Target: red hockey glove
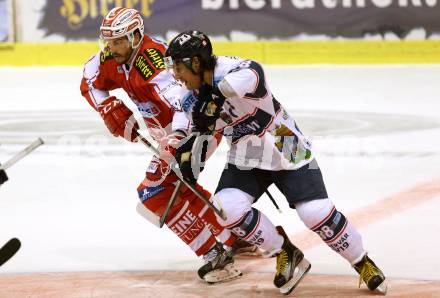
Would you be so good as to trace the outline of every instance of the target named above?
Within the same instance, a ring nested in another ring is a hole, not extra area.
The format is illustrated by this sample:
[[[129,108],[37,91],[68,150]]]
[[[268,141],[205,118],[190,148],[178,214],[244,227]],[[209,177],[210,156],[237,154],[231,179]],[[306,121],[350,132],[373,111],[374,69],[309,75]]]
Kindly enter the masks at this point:
[[[162,138],[158,141],[159,143],[159,158],[163,161],[168,164],[175,162],[176,148],[177,148],[180,141],[185,138],[185,133],[178,131],[176,131]]]
[[[130,118],[133,114],[124,104],[121,100],[118,100],[115,96],[111,96],[105,100],[98,106],[98,110],[106,125],[110,132],[115,136],[125,137],[124,138],[130,141],[134,141],[136,138],[136,134],[135,130],[139,127],[134,118]]]

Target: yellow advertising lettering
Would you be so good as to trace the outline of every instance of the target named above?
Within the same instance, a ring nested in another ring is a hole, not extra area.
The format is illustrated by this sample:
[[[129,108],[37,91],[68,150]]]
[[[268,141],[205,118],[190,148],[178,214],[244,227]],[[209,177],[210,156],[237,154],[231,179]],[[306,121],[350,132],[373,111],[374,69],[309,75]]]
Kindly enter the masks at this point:
[[[162,53],[156,49],[152,48],[149,48],[144,51],[144,52],[147,56],[151,62],[153,66],[157,69],[165,69],[164,59]]]
[[[135,68],[139,71],[142,77],[146,80],[147,80],[154,74],[154,70],[152,70],[147,61],[144,57],[140,55],[136,60],[135,64]]]
[[[112,59],[113,57],[112,53],[107,49],[106,49],[100,53],[100,63],[102,64],[107,60]]]
[[[66,19],[69,27],[74,30],[80,29],[87,17],[91,19],[102,18],[114,7],[120,6],[121,7],[134,8],[140,11],[143,16],[147,18],[152,15],[151,5],[156,1],[154,0],[63,0],[62,5],[59,10],[60,15]]]
[[[60,9],[60,14],[67,19],[67,23],[70,28],[73,29],[77,29],[81,27],[82,23],[83,20],[87,17],[88,13],[88,5],[87,0],[64,0],[63,5]],[[79,14],[76,13],[76,8],[79,7]]]
[[[103,17],[114,7],[125,7],[123,4],[123,0],[100,0],[101,4],[101,16],[103,16]],[[133,7],[128,7],[131,8]],[[110,5],[110,9],[109,7]]]

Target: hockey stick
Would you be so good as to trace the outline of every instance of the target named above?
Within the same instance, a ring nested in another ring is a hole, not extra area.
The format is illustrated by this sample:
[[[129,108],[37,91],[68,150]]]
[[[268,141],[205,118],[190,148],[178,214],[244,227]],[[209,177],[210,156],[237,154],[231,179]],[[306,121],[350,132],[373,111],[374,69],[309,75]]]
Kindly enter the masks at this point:
[[[0,164],[0,185],[7,181],[8,177],[5,170],[9,168],[21,159],[30,153],[41,145],[45,143],[44,142],[41,138],[39,138],[21,151],[19,152],[9,160],[3,165]]]
[[[21,245],[21,244],[20,240],[16,238],[12,238],[2,247],[0,249],[0,266],[7,262],[10,258],[14,256],[16,252],[20,249]]]
[[[5,170],[12,166],[13,165],[21,159],[32,152],[34,150],[44,143],[44,141],[40,138],[37,139],[37,140],[32,143],[24,149],[23,150],[19,152],[9,160],[1,166],[0,170]]]
[[[271,194],[267,188],[265,191],[266,194],[269,198],[278,211],[279,213],[283,213],[282,212],[274,198]]]
[[[195,186],[184,179],[179,169],[175,163],[172,163],[170,166],[173,171],[177,176],[188,188],[208,205],[208,207],[212,209],[218,216],[224,220],[226,220],[226,215],[225,215],[223,210],[221,209],[217,209],[208,198],[206,198],[202,192],[198,190]],[[160,154],[158,150],[145,138],[138,132],[136,131],[137,138],[148,148],[152,151],[155,155],[160,156]],[[164,215],[166,216],[168,215],[164,213]]]
[[[183,184],[182,180],[179,180],[176,185],[171,197],[165,210],[165,211],[160,219],[159,226],[161,228],[162,228],[167,218],[172,206],[173,206],[179,192]]]

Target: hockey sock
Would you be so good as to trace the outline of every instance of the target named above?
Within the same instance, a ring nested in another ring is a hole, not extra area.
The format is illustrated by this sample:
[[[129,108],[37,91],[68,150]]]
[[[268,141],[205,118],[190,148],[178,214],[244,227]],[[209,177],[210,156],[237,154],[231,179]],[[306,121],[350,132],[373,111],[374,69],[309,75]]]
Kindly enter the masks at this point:
[[[246,241],[257,246],[266,251],[272,252],[280,250],[283,243],[284,239],[276,230],[275,226],[273,224],[265,215],[255,208],[252,208],[247,212],[237,221],[231,225],[227,226],[232,232]]]
[[[354,226],[350,223],[342,213],[338,211],[330,200],[331,199],[321,199],[298,203],[295,206],[299,216],[308,228],[318,234],[326,244],[352,264],[359,260],[359,258],[365,254],[363,247],[361,236]]]

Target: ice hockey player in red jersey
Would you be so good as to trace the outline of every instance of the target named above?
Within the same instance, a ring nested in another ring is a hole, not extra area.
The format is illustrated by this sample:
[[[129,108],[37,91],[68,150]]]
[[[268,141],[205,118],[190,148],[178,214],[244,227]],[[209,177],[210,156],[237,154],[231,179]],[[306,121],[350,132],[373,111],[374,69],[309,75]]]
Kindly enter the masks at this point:
[[[311,144],[299,129],[295,121],[275,98],[269,89],[263,68],[257,62],[236,57],[217,57],[213,55],[211,43],[206,35],[198,31],[186,31],[178,35],[171,41],[165,57],[167,68],[172,69],[176,78],[185,84],[189,90],[182,104],[198,131],[205,134],[220,133],[228,139],[230,147],[227,164],[224,169],[215,193],[215,202],[219,202],[228,216],[227,220],[218,219],[221,224],[247,241],[276,256],[276,272],[274,283],[284,295],[290,293],[311,265],[305,261],[303,253],[293,245],[280,227],[276,228],[266,216],[252,205],[272,183],[285,195],[291,208],[295,208],[300,218],[307,227],[319,235],[326,244],[349,262],[360,275],[360,282],[364,281],[370,289],[386,293],[386,283],[384,274],[369,257],[364,249],[360,234],[341,212],[337,210],[327,194],[321,172],[311,150]],[[182,172],[192,179],[192,172]],[[200,166],[196,163],[191,163],[193,169]],[[178,162],[185,163],[186,159]]]
[[[144,25],[141,15],[134,9],[115,7],[105,17],[100,28],[101,51],[89,59],[85,64],[80,88],[82,94],[102,118],[109,131],[116,137],[123,137],[129,141],[136,141],[135,129],[145,124],[151,137],[162,145],[161,156],[155,156],[147,168],[145,180],[137,187],[143,210],[158,217],[162,215],[174,189],[178,179],[168,166],[169,156],[175,154],[176,143],[185,137],[188,131],[189,122],[181,110],[180,101],[186,90],[165,68],[163,57],[166,50],[165,44],[144,34]],[[217,221],[214,212],[185,185],[181,190],[165,222],[167,226],[199,256],[203,256],[205,263],[198,271],[199,277],[210,283],[226,281],[241,276],[241,272],[235,268],[232,252],[224,249],[231,246],[237,237],[221,226]],[[145,121],[137,124],[132,112],[120,99],[110,95],[110,91],[121,87],[136,106]],[[210,193],[198,185],[197,186],[209,199]]]

